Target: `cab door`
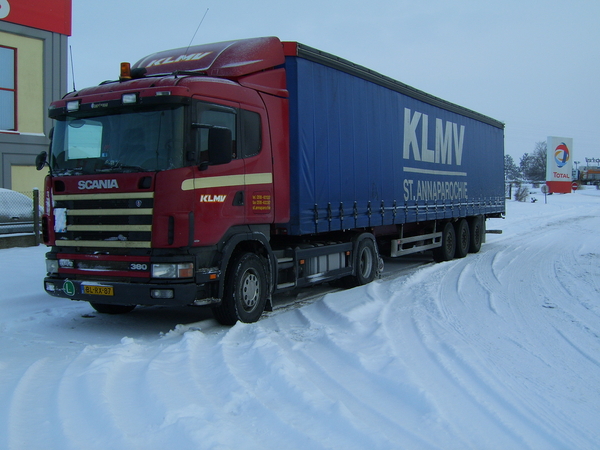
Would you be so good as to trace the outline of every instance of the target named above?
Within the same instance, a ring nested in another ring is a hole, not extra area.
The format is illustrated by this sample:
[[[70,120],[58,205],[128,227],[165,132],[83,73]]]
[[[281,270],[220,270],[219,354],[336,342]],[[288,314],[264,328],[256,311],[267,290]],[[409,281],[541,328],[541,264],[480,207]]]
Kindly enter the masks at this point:
[[[193,125],[195,132],[197,165],[194,169],[194,179],[185,181],[183,189],[193,189],[195,193],[195,209],[194,220],[195,224],[194,245],[215,245],[232,226],[246,224],[245,197],[245,162],[240,156],[238,133],[238,117],[239,105],[232,103],[225,105],[219,105],[206,102],[196,102],[195,107],[195,117]],[[228,142],[229,149],[224,149],[224,142]]]
[[[245,196],[246,219],[249,224],[264,224],[273,222],[274,215],[273,192],[273,168],[268,126],[264,112],[257,109],[253,110],[242,105],[239,114],[241,144],[240,151],[245,164]]]

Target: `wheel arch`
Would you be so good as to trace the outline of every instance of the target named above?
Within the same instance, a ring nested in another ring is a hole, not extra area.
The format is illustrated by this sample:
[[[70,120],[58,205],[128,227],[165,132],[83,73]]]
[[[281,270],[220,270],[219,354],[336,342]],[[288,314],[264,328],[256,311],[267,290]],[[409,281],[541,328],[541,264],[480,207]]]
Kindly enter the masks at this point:
[[[226,278],[227,270],[232,259],[237,255],[243,253],[253,253],[263,257],[266,261],[265,268],[269,282],[266,311],[272,310],[272,295],[275,282],[276,267],[277,261],[272,251],[268,238],[264,233],[258,232],[248,232],[234,235],[228,240],[221,251],[222,255],[220,263],[220,267],[221,277],[220,275],[218,294],[219,298],[223,298]]]
[[[353,275],[356,276],[359,265],[359,260],[360,256],[356,250],[358,249],[360,244],[363,240],[368,239],[372,241],[374,246],[376,260],[375,265],[377,269],[375,276],[377,277],[379,274],[381,263],[381,256],[379,250],[379,245],[377,239],[374,234],[365,231],[365,232],[358,233],[354,236],[352,240],[353,248]]]

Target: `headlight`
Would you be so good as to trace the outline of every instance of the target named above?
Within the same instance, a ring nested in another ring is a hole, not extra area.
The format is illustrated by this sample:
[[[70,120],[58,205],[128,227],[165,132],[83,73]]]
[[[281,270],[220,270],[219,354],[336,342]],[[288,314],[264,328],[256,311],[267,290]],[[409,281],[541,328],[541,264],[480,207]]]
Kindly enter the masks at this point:
[[[189,278],[193,276],[193,263],[180,263],[178,264],[152,264],[152,278]]]

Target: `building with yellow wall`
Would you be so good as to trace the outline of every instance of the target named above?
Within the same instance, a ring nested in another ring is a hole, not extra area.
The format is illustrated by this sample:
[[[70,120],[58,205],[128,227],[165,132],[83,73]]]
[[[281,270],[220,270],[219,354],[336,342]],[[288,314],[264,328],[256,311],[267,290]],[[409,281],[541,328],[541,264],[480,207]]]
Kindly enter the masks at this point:
[[[67,91],[67,41],[71,31],[71,0],[0,0],[0,187],[21,191],[30,191],[36,187],[42,190],[45,171],[35,171],[35,158],[42,151],[47,150],[49,142],[48,136],[52,125],[47,116],[47,108],[51,101],[64,95]]]

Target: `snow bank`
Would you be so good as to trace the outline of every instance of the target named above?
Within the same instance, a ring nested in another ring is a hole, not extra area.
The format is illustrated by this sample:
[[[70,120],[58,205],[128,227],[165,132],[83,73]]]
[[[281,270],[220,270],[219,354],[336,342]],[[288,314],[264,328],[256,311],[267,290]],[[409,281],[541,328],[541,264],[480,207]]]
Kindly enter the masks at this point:
[[[42,289],[44,247],[0,250],[0,448],[13,449],[159,449],[168,448],[221,449],[396,449],[597,448],[600,437],[597,420],[600,415],[600,236],[600,191],[584,190],[574,194],[549,196],[547,205],[540,194],[536,203],[508,202],[508,219],[488,221],[488,227],[503,229],[503,235],[490,235],[480,253],[442,264],[420,263],[416,267],[360,288],[330,293],[304,306],[274,311],[255,324],[221,328],[204,309],[141,308],[125,316],[101,316],[84,303],[64,301],[47,296]]]

